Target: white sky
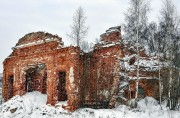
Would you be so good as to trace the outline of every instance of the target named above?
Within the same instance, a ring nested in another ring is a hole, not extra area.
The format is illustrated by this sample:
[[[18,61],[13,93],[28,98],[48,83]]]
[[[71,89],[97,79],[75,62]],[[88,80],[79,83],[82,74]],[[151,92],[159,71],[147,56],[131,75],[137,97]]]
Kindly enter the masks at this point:
[[[0,74],[3,70],[3,66],[2,64],[5,58],[12,52],[11,48],[18,42],[18,40],[26,34],[32,32],[41,31],[45,31],[50,33],[60,35],[67,46],[70,42],[67,37],[66,34],[70,32],[70,27],[69,27],[72,23],[72,17],[76,9],[80,6],[82,6],[86,12],[87,20],[86,24],[90,27],[89,32],[86,39],[90,42],[94,42],[95,38],[99,38],[99,35],[103,33],[110,27],[119,25],[124,22],[124,15],[129,5],[129,0],[0,0]],[[161,0],[151,0],[151,12],[149,16],[150,21],[158,21],[158,16],[161,6]],[[175,4],[179,13],[180,13],[180,0],[172,0]]]

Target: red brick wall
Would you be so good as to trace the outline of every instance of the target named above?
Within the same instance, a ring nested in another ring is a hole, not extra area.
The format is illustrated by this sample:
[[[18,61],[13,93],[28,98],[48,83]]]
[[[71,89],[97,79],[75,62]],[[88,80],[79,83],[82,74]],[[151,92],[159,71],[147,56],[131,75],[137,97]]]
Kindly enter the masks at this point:
[[[26,46],[19,48],[14,48],[13,52],[9,57],[5,59],[4,63],[3,80],[3,96],[5,100],[9,99],[14,95],[22,95],[26,93],[26,73],[28,69],[32,67],[32,65],[36,66],[39,64],[44,64],[46,68],[40,71],[36,76],[34,80],[37,85],[38,82],[39,86],[35,85],[34,86],[33,90],[37,90],[43,93],[46,87],[47,96],[48,97],[47,102],[49,104],[55,105],[58,100],[58,91],[59,79],[58,72],[65,72],[66,76],[66,84],[65,88],[67,93],[68,106],[63,107],[72,111],[85,104],[88,105],[88,104],[93,105],[102,102],[106,102],[111,109],[116,101],[116,96],[119,90],[120,78],[120,59],[124,57],[123,46],[121,42],[120,27],[116,27],[119,28],[114,30],[111,27],[105,34],[101,35],[101,42],[95,46],[94,50],[89,53],[84,53],[80,51],[79,47],[74,47],[72,46],[64,48],[62,46],[61,38],[55,36],[53,37],[59,39],[48,42],[44,42],[40,44],[36,45]],[[45,36],[46,37],[50,38],[54,36],[44,34],[37,32],[39,33],[31,33],[20,39],[20,40],[17,44],[17,46],[28,43],[32,41],[45,40]],[[154,96],[156,89],[152,89],[154,84],[151,84],[150,80],[141,80],[140,85],[144,87],[146,92],[146,95],[150,95]],[[47,76],[46,82],[46,86],[44,88],[42,78]],[[12,86],[8,80],[10,76],[14,77]],[[135,86],[133,80],[131,83],[131,88],[135,91]],[[8,92],[10,88],[14,88],[12,91],[13,95]]]
[[[12,75],[14,76],[13,89],[13,95],[22,95],[26,93],[26,72],[32,65],[45,64],[46,68],[42,73],[46,73],[47,79],[46,83],[47,85],[47,93],[48,99],[47,103],[54,105],[58,100],[58,90],[57,88],[59,80],[58,79],[58,72],[66,72],[66,89],[67,93],[68,105],[66,108],[73,109],[78,107],[83,104],[103,101],[110,102],[114,96],[117,92],[119,84],[119,73],[120,69],[119,64],[119,58],[123,57],[122,48],[121,44],[119,43],[120,39],[120,31],[119,31],[106,34],[101,37],[103,42],[108,42],[108,44],[114,44],[109,47],[104,44],[97,45],[93,51],[89,53],[80,54],[80,49],[77,47],[69,47],[63,48],[59,47],[59,40],[49,42],[45,42],[37,45],[27,46],[20,48],[14,48],[12,53],[4,62],[4,68],[3,91],[3,96],[6,101],[13,96],[9,95],[7,91],[11,85],[7,86],[8,82],[8,77]],[[35,33],[33,36],[31,33],[20,39],[16,46],[27,44],[25,43],[31,43],[31,41],[45,40],[45,36],[40,33],[40,37]],[[41,79],[44,77],[38,75],[34,81],[40,85],[38,86],[34,86],[33,90],[43,91],[43,85]],[[114,45],[115,41],[119,44]]]
[[[120,45],[115,45],[117,46],[102,48],[100,48],[93,51],[90,60],[90,71],[89,76],[87,79],[86,87],[86,91],[85,93],[86,97],[85,98],[87,102],[94,101],[92,102],[101,101],[110,101],[110,97],[111,98],[113,93],[112,92],[113,84],[116,77],[119,77],[119,57],[122,57],[123,55],[120,48]]]
[[[14,76],[13,90],[13,94],[16,95],[22,95],[26,93],[26,79],[25,74],[27,69],[28,70],[32,65],[45,64],[47,69],[47,91],[48,99],[47,103],[49,103],[53,105],[57,102],[57,89],[56,87],[58,82],[57,81],[57,76],[59,71],[63,71],[66,72],[66,87],[68,98],[68,102],[69,108],[74,107],[78,107],[81,102],[79,98],[81,97],[79,93],[80,89],[80,79],[79,75],[80,55],[80,51],[78,47],[74,47],[62,48],[58,49],[59,42],[53,41],[52,42],[44,43],[37,45],[27,47],[23,48],[15,49],[11,55],[11,56],[7,58],[4,62],[4,69],[3,90],[3,96],[5,100],[7,100],[12,97],[8,93],[8,89],[9,89],[7,85],[8,83],[8,77],[12,75]],[[41,92],[42,92],[42,87],[40,84],[39,86],[35,85],[33,90],[37,90]],[[70,68],[71,70],[71,76],[72,80],[69,80]],[[34,79],[37,81],[39,80],[41,76],[38,76],[38,77]]]
[[[87,77],[85,91],[85,104],[100,104],[104,102],[105,102],[110,105],[107,106],[114,106],[114,98],[117,94],[120,81],[120,64],[120,60],[124,55],[121,42],[121,38],[120,27],[116,27],[115,29],[111,28],[101,35],[101,42],[96,45],[95,44],[94,50],[88,55],[90,55],[89,62],[88,72],[89,72]]]

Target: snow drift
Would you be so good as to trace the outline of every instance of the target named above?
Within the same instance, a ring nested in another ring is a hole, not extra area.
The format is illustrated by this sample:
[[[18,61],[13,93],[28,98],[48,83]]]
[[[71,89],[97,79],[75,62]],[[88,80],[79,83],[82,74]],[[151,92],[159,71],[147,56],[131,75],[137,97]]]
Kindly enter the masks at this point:
[[[47,97],[47,95],[34,91],[36,92],[31,92],[26,94],[23,96],[15,96],[11,99],[0,106],[0,118],[52,118],[180,118],[180,112],[178,111],[171,111],[163,105],[162,106],[162,111],[161,108],[156,100],[150,97],[146,97],[145,99],[140,100],[137,104],[137,108],[135,109],[130,109],[130,107],[124,105],[120,105],[113,109],[97,109],[85,108],[79,109],[72,113],[71,113],[67,111],[62,108],[62,105],[66,105],[66,102],[62,102],[58,103],[54,108],[54,106],[46,105]]]

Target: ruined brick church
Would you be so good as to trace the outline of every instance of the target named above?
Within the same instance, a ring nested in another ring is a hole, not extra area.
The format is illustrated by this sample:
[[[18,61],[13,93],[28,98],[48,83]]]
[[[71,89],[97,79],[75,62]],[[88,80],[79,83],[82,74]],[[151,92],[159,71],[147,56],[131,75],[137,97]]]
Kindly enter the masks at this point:
[[[27,92],[38,91],[44,94],[47,94],[47,104],[55,105],[59,101],[67,101],[68,105],[63,107],[72,111],[80,107],[85,107],[102,106],[102,104],[104,108],[112,108],[118,100],[118,96],[121,94],[127,99],[134,98],[136,89],[135,86],[135,79],[129,79],[128,82],[131,89],[126,88],[121,92],[122,82],[127,82],[124,76],[125,72],[128,76],[132,78],[136,76],[136,69],[127,70],[123,65],[127,62],[131,66],[135,64],[135,60],[133,56],[133,53],[130,49],[126,44],[122,43],[121,34],[121,27],[113,27],[108,29],[105,33],[100,36],[101,41],[95,45],[93,50],[88,53],[81,51],[79,47],[75,46],[71,46],[67,47],[64,46],[62,40],[59,36],[48,33],[40,32],[36,32],[30,33],[21,38],[13,49],[13,52],[4,60],[3,81],[3,97],[5,101],[16,95],[23,95]],[[158,87],[157,72],[152,70],[140,69],[139,90],[139,97],[151,96],[157,99],[158,95]],[[149,57],[143,53],[140,53],[141,57],[147,61]],[[125,61],[125,57],[129,54],[129,61]]]

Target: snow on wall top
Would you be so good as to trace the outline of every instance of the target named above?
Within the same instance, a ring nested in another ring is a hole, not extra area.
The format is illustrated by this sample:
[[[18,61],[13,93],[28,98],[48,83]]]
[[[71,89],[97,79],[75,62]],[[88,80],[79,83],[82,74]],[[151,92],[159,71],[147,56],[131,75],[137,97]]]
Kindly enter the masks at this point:
[[[122,40],[121,42],[121,26],[115,26],[117,27],[112,27],[107,30],[106,31],[106,32],[100,35],[100,43],[99,41],[96,45],[95,43],[95,49],[105,47],[109,47],[121,44]]]
[[[104,35],[108,35],[114,32],[120,32],[121,30],[121,26],[115,26],[117,27],[112,27],[105,31],[107,32],[103,34],[101,36],[102,38]]]
[[[110,47],[115,46],[121,44],[120,40],[119,42],[109,42],[105,41],[107,42],[103,41],[101,41],[97,44],[96,44],[94,48],[97,49],[101,47],[102,48]]]
[[[121,26],[116,26],[118,27],[112,27],[107,30],[106,31],[106,32],[101,35],[100,34],[100,39],[101,41],[110,42],[117,42],[121,40]]]
[[[149,71],[153,71],[158,70],[158,61],[156,57],[147,58],[143,57],[140,57],[139,60],[139,66],[144,68],[145,70]],[[128,70],[136,70],[137,64],[138,63],[136,59],[135,62],[135,63],[131,65],[132,64],[129,64],[130,59],[133,59],[131,58],[136,57],[136,55],[135,54],[130,56],[126,55],[125,56],[123,59],[124,60],[125,68]]]
[[[25,35],[24,37],[20,38],[18,42],[14,48],[17,49],[15,48],[19,48],[35,45],[40,44],[46,42],[57,41],[61,43],[63,46],[62,38],[58,37],[60,36],[50,34],[50,33],[43,32],[39,31],[40,32],[33,32]]]

